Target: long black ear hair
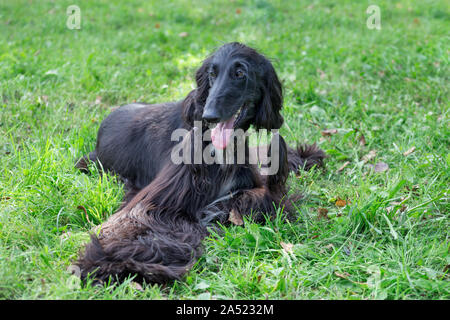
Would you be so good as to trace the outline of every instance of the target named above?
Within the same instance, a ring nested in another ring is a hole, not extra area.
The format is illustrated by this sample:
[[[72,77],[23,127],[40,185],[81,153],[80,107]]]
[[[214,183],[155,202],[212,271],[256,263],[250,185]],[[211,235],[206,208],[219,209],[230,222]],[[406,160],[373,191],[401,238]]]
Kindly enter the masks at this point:
[[[191,91],[188,95],[183,102],[183,117],[185,122],[190,125],[193,126],[195,120],[201,121],[204,106],[209,93],[210,85],[208,77],[208,70],[212,57],[211,56],[204,60],[202,65],[196,72],[196,80],[197,88]]]
[[[264,57],[261,67],[263,68],[262,74],[260,91],[261,89],[261,100],[256,106],[256,115],[254,125],[256,129],[279,129],[282,125],[284,120],[280,112],[283,104],[283,99],[282,86],[274,69],[270,61]]]

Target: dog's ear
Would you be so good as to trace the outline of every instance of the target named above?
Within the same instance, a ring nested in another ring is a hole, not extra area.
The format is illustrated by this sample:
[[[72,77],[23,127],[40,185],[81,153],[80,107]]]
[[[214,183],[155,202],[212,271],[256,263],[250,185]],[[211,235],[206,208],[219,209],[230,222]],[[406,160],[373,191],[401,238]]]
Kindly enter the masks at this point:
[[[261,99],[256,107],[255,125],[256,129],[279,129],[282,125],[284,120],[280,112],[283,104],[283,98],[282,87],[277,75],[271,63],[268,59],[264,58],[264,62],[262,64],[262,77],[261,82],[262,84],[260,88],[261,92]]]
[[[288,149],[285,141],[281,135],[277,132],[273,134],[271,143],[269,146],[268,155],[271,160],[274,156],[279,158],[277,160],[279,164],[278,169],[276,173],[268,176],[268,182],[267,180],[268,187],[272,192],[281,193],[281,194],[285,193],[285,187],[286,181],[289,175],[288,154]],[[272,147],[275,141],[278,145],[277,154],[273,154]]]
[[[202,117],[203,109],[207,99],[209,92],[210,87],[208,75],[208,70],[212,57],[210,57],[205,60],[200,68],[196,72],[196,80],[197,88],[191,91],[188,95],[183,102],[183,117],[186,123],[193,125],[194,120],[202,121]]]

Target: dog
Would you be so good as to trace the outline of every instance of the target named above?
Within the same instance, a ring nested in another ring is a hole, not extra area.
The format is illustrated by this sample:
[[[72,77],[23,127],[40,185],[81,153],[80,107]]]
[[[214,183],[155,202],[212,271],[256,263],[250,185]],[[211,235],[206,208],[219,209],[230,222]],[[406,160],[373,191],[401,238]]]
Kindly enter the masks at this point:
[[[236,156],[238,151],[232,131],[239,130],[246,133],[252,125],[254,129],[277,130],[284,122],[281,112],[283,101],[282,86],[269,59],[244,44],[233,42],[224,45],[206,59],[196,73],[195,79],[197,86],[182,101],[151,105],[138,103],[123,106],[112,112],[102,123],[99,130],[95,150],[79,160],[76,165],[80,170],[87,171],[90,162],[100,164],[103,169],[116,173],[124,180],[127,191],[124,202],[120,209],[101,226],[98,235],[91,235],[91,240],[77,262],[82,271],[82,278],[94,277],[98,282],[110,279],[120,281],[131,275],[135,275],[137,279],[152,283],[164,283],[181,278],[192,266],[201,254],[201,242],[208,233],[207,227],[215,222],[242,221],[243,215],[260,224],[277,213],[277,207],[289,212],[290,202],[286,194],[286,181],[290,172],[322,165],[326,154],[315,145],[303,145],[294,149],[288,148],[283,138],[275,131],[270,144],[265,150],[270,160],[266,167],[277,162],[276,172],[262,176],[260,167],[251,162],[252,155],[262,150],[249,147],[248,137],[244,136],[242,163],[195,163],[195,151],[211,150],[211,155],[224,154]],[[173,163],[173,148],[182,146],[187,153],[187,162]],[[209,132],[210,143],[208,139],[200,141],[200,145],[194,143],[198,131]],[[171,133],[181,128],[186,132],[181,141],[173,141]],[[277,151],[271,150],[276,145]]]

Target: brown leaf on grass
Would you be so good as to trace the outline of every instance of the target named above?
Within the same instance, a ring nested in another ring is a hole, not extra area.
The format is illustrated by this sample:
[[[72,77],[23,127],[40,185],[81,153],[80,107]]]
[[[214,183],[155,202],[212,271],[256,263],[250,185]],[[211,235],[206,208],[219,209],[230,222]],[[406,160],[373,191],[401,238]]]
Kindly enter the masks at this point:
[[[183,37],[181,38],[186,37],[189,35],[188,32],[181,32],[179,35],[179,37]]]
[[[293,244],[289,243],[280,242],[280,244],[283,249],[286,253],[293,253]]]
[[[361,136],[359,138],[359,143],[361,146],[365,146],[366,144],[366,140],[364,135],[362,133]]]
[[[416,149],[414,146],[412,147],[403,153],[404,156],[407,156],[414,152]]]
[[[90,223],[91,223],[89,217],[87,213],[87,211],[85,207],[81,205],[77,206],[77,209],[82,210],[83,210],[87,221]]]
[[[336,206],[341,207],[345,207],[347,204],[348,203],[344,200],[340,199],[338,199],[335,203]]]
[[[236,10],[236,14],[241,14],[241,12],[242,12],[240,8],[237,8]]]
[[[235,225],[236,225],[240,226],[244,224],[243,220],[240,214],[239,213],[232,209],[230,212],[228,221],[229,221]]]
[[[335,270],[335,275],[340,278],[347,280],[353,283],[363,285],[367,285],[367,283],[360,282],[354,281],[350,279],[349,280],[350,274],[346,272],[341,273],[336,271]]]
[[[404,187],[415,196],[419,196],[420,194],[419,189],[420,189],[418,185],[413,185],[410,187],[407,185]]]
[[[59,236],[64,240],[69,239],[72,235],[73,234],[69,231],[63,231],[61,235]]]
[[[318,218],[321,219],[321,218],[325,219],[329,219],[328,214],[327,216],[328,210],[325,208],[318,208]]]
[[[324,71],[318,68],[316,71],[317,71],[318,74],[319,72],[320,79],[322,79],[326,78],[326,75]]]
[[[0,198],[3,202],[3,200],[6,201],[10,200],[12,198],[8,196],[4,196],[6,197],[2,197]]]
[[[156,23],[154,27],[157,29],[161,28],[160,27],[160,24],[158,23]]]
[[[376,156],[376,151],[374,150],[370,150],[369,153],[362,157],[362,161],[363,159],[364,163],[366,163],[371,160],[375,158]]]
[[[344,170],[345,167],[349,164],[350,164],[350,161],[346,161],[337,171],[338,172],[342,172],[340,171]]]
[[[387,171],[388,169],[389,171],[389,167],[388,164],[384,163],[385,162],[380,162],[375,164],[374,171],[378,173]]]
[[[311,239],[315,239],[319,237],[319,235],[315,235],[311,237]]]
[[[346,272],[342,273],[340,273],[336,271],[335,270],[335,275],[340,278],[345,279],[347,280],[350,275],[350,274]]]
[[[339,131],[336,129],[326,129],[321,131],[322,136],[330,136],[335,134]]]
[[[320,128],[320,125],[318,123],[311,120],[308,120],[308,122],[315,126]]]
[[[139,291],[143,292],[144,290],[142,286],[138,283],[134,281],[133,280],[130,284],[131,287],[138,291]]]

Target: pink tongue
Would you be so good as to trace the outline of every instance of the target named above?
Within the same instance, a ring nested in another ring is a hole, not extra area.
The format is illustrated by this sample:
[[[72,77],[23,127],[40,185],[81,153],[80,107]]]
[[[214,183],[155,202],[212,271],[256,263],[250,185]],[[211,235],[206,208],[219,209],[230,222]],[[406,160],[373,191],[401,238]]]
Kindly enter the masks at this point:
[[[215,147],[219,149],[225,149],[228,144],[231,136],[233,132],[232,128],[234,123],[235,117],[233,116],[232,118],[227,121],[218,123],[212,130],[211,132],[211,136],[212,142]]]

